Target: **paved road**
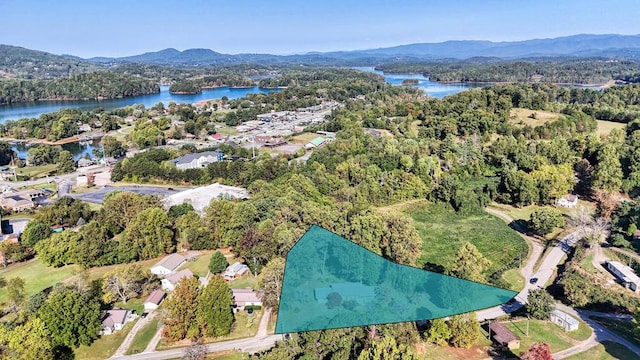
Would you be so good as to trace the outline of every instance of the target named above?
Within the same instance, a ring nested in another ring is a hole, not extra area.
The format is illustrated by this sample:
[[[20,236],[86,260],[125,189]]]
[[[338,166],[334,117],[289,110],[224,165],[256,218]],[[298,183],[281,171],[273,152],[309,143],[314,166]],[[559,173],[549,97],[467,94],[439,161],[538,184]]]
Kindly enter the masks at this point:
[[[535,273],[532,274],[535,264],[542,255],[542,246],[534,239],[527,236],[522,236],[532,247],[533,251],[521,273],[525,276],[526,281],[525,286],[516,296],[514,301],[509,304],[505,304],[476,312],[478,320],[482,321],[495,318],[506,315],[524,306],[527,302],[529,291],[533,289],[538,289],[545,285],[554,273],[556,267],[565,255],[568,250],[574,245],[577,239],[577,233],[572,233],[561,240],[546,256]],[[511,218],[505,214],[495,209],[487,209],[488,212],[500,217],[511,224],[515,224]],[[528,280],[532,278],[538,278],[537,284],[531,284]],[[516,230],[523,231],[515,226]]]
[[[282,335],[268,335],[267,328],[271,313],[271,309],[265,309],[265,312],[261,319],[256,335],[251,338],[240,339],[214,343],[206,345],[206,349],[207,353],[218,352],[229,350],[238,350],[243,352],[254,353],[258,351],[270,348],[274,345],[277,340],[282,340]],[[127,360],[160,360],[181,358],[184,354],[185,348],[168,349],[170,350],[144,352],[139,354],[113,357],[110,359]]]
[[[576,317],[580,318],[592,328],[593,332],[590,338],[568,349],[553,354],[553,358],[557,360],[581,353],[605,341],[612,341],[623,345],[636,354],[640,355],[640,347],[632,343],[591,319],[594,317],[601,317],[610,318],[627,321],[631,321],[631,316],[587,311],[588,310],[577,310],[558,303],[555,307]]]

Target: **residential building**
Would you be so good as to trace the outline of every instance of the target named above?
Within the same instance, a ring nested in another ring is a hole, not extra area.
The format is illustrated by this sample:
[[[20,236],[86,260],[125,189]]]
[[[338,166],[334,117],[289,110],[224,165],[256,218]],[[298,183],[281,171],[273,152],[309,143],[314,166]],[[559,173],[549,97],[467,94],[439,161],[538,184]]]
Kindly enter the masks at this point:
[[[150,273],[157,275],[168,275],[174,272],[185,262],[186,262],[186,258],[179,254],[175,253],[167,256],[150,268]]]
[[[144,303],[144,307],[145,311],[149,311],[157,309],[160,304],[164,299],[166,295],[166,293],[160,289],[156,289],[147,297]]]
[[[101,335],[108,335],[120,330],[125,326],[125,324],[136,319],[138,316],[134,314],[133,310],[125,309],[112,309],[107,311],[103,314],[102,323],[102,328],[100,332]]]
[[[95,164],[95,161],[90,159],[80,158],[79,160],[78,158],[77,166],[80,167],[85,167],[90,166]]]
[[[556,200],[556,205],[564,207],[572,208],[576,206],[578,202],[578,196],[576,195],[571,194],[567,194],[562,197]]]
[[[640,285],[640,279],[630,267],[616,261],[607,261],[607,268],[619,279],[623,286],[624,286],[635,292],[638,292]]]
[[[232,289],[233,304],[235,311],[241,311],[245,309],[245,306],[262,306],[261,298],[262,294],[258,293],[253,290],[249,288],[243,289]]]
[[[550,313],[550,321],[561,327],[566,331],[573,331],[578,329],[579,325],[579,321],[566,313],[556,309]]]
[[[494,341],[500,345],[512,350],[520,348],[520,339],[510,330],[503,324],[499,322],[494,322],[489,325],[490,334]]]
[[[223,276],[226,281],[230,281],[239,278],[243,278],[249,274],[249,269],[246,265],[239,262],[235,262],[227,267],[227,268],[223,274]]]
[[[212,163],[222,161],[223,159],[223,154],[219,149],[214,151],[210,151],[199,153],[188,154],[172,160],[172,162],[177,168],[182,170],[187,169],[202,168]]]
[[[163,290],[168,291],[173,291],[177,283],[181,280],[186,277],[194,277],[193,273],[188,269],[185,269],[169,275],[161,280],[161,286]]]
[[[22,211],[29,210],[35,208],[36,204],[31,200],[18,195],[5,194],[0,197],[0,206],[6,210],[11,211]]]

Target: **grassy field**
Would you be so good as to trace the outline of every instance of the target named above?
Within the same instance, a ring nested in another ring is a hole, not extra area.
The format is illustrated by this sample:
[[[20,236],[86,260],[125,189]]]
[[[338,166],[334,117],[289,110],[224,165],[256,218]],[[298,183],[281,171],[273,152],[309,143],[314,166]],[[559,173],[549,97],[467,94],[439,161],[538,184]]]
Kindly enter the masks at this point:
[[[159,319],[155,318],[149,323],[142,327],[136,334],[126,354],[136,354],[144,351],[158,329]]]
[[[219,133],[223,135],[237,135],[238,133],[236,129],[232,127],[222,127],[224,128],[217,129],[215,130]]]
[[[420,267],[426,264],[446,267],[454,262],[457,251],[464,243],[468,241],[474,244],[484,256],[493,263],[486,273],[489,274],[518,258],[520,253],[525,260],[528,250],[527,244],[521,237],[502,220],[483,212],[471,215],[463,215],[457,213],[447,205],[441,204],[430,204],[423,201],[406,204],[403,210],[412,220],[423,241],[422,253],[417,262]]]
[[[252,315],[248,315],[243,310],[234,314],[235,318],[235,322],[229,335],[215,338],[204,338],[204,343],[209,343],[246,338],[255,336],[263,313],[263,310],[255,310]],[[185,339],[177,342],[168,343],[163,340],[161,340],[156,349],[159,350],[164,350],[177,347],[185,346],[189,344],[189,340]]]
[[[525,281],[522,275],[520,274],[519,269],[512,269],[503,273],[502,277],[504,281],[510,285],[508,289],[515,291],[519,291],[523,289],[525,284]]]
[[[39,178],[54,174],[57,168],[57,164],[46,164],[48,165],[34,166],[26,166],[22,168],[17,168],[15,173],[19,176],[23,176],[31,178]]]
[[[581,268],[592,274],[597,274],[601,272],[598,269],[594,267],[593,263],[593,259],[594,255],[593,254],[589,254],[582,260],[581,264]]]
[[[309,142],[317,137],[319,137],[319,135],[314,133],[305,133],[298,135],[294,136],[290,141],[294,143],[305,144]]]
[[[22,277],[25,281],[25,291],[28,296],[34,294],[59,282],[61,282],[80,272],[80,267],[75,265],[71,265],[58,268],[52,268],[45,265],[37,258],[26,263],[18,263],[0,271],[0,276],[6,280],[16,277]],[[4,303],[6,295],[6,286],[0,289],[0,303]]]
[[[554,121],[558,119],[560,115],[556,113],[549,112],[540,110],[532,110],[520,108],[513,108],[510,112],[510,122],[516,124],[528,125],[534,127],[542,125],[547,122]],[[535,119],[531,117],[534,113]]]
[[[636,345],[640,346],[640,334],[636,331],[633,323],[625,321],[619,320],[596,317],[592,318],[602,325],[603,325],[612,331],[623,337]]]
[[[597,133],[600,135],[607,135],[614,129],[623,129],[627,125],[623,123],[622,123],[603,120],[596,120],[597,122]]]
[[[584,323],[580,321],[580,325],[578,330],[571,332],[566,332],[558,326],[548,321],[538,320],[531,320],[529,324],[529,337],[526,336],[527,319],[522,321],[504,323],[507,328],[514,332],[521,340],[521,345],[519,350],[524,351],[530,348],[533,343],[540,342],[548,343],[553,354],[554,353],[566,349],[581,341],[588,339],[591,334],[591,329]]]
[[[602,343],[584,352],[565,358],[567,360],[581,360],[585,359],[594,360],[614,360],[618,359],[623,360],[640,360],[640,357],[622,345],[609,341],[603,341]]]
[[[194,261],[187,261],[179,270],[185,269],[189,269],[197,276],[203,277],[207,275],[208,271],[208,266],[211,256],[213,252],[211,251],[201,251],[202,254],[197,257]]]
[[[135,323],[136,322],[130,322],[121,330],[114,333],[114,334],[102,336],[91,344],[90,346],[81,346],[75,350],[75,359],[80,360],[99,360],[106,359],[112,356],[123,341]]]

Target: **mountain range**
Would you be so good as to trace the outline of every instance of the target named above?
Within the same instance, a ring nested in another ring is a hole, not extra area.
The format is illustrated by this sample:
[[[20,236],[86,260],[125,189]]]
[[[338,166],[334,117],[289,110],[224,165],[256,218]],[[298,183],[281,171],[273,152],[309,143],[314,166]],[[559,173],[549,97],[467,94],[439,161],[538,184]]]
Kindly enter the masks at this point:
[[[474,58],[497,58],[505,60],[527,58],[556,57],[595,57],[640,59],[640,35],[593,35],[584,34],[548,39],[538,39],[508,42],[499,42],[468,40],[413,44],[384,48],[364,50],[325,52],[317,52],[294,55],[248,54],[224,54],[208,49],[191,49],[180,51],[172,48],[132,56],[115,58],[99,57],[84,59],[71,55],[56,55],[9,45],[0,45],[0,70],[12,64],[38,59],[42,62],[56,62],[62,65],[77,64],[86,64],[83,66],[132,62],[152,64],[173,65],[227,65],[253,63],[267,65],[286,64],[333,65],[373,65],[383,62],[411,62],[427,60],[432,61],[440,59],[459,60]]]

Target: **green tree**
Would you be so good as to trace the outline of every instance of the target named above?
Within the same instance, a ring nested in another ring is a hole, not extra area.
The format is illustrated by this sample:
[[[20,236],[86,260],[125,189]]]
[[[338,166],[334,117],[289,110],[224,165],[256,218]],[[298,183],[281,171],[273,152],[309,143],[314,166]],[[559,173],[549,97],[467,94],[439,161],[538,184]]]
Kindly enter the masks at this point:
[[[26,246],[33,248],[38,242],[47,238],[52,234],[51,227],[43,222],[35,221],[29,221],[25,227],[21,236],[21,242]]]
[[[551,232],[554,228],[558,227],[562,227],[565,225],[565,221],[561,212],[555,208],[549,207],[542,207],[537,209],[531,213],[528,225],[530,230],[534,233],[538,235],[543,236]]]
[[[528,301],[526,307],[527,314],[536,319],[544,320],[548,319],[550,314],[554,307],[554,299],[546,290],[542,289],[535,289],[530,291],[528,297]]]
[[[124,156],[126,151],[123,145],[123,143],[113,136],[105,135],[101,140],[101,144],[104,150],[104,156],[109,157],[118,158]]]
[[[149,259],[173,252],[175,248],[173,241],[173,235],[172,225],[165,211],[160,208],[153,207],[142,211],[130,222],[123,235],[123,240],[120,245],[125,247],[128,245],[132,247],[138,259]]]
[[[412,360],[416,358],[410,348],[403,344],[398,344],[394,338],[390,336],[385,336],[380,339],[371,343],[369,347],[364,349],[358,356],[358,360]]]
[[[200,336],[200,330],[196,315],[198,311],[197,301],[199,296],[199,281],[193,277],[183,277],[177,284],[171,296],[164,302],[164,306],[166,313],[164,320],[165,326],[163,330],[163,337],[169,341],[176,341],[181,340],[187,337],[196,338]]]
[[[179,217],[176,221],[175,227],[176,231],[176,239],[181,251],[192,249],[202,249],[203,239],[208,235],[205,230],[202,223],[202,219],[199,214],[194,211],[190,211]]]
[[[26,298],[25,288],[25,281],[20,277],[10,278],[7,284],[7,296],[9,308],[12,312],[16,312],[20,307]]]
[[[596,189],[614,191],[619,191],[622,186],[622,180],[623,176],[622,169],[617,149],[615,145],[610,143],[604,143],[597,152],[595,168],[592,177],[592,186]]]
[[[486,277],[483,272],[492,263],[487,259],[485,258],[473,244],[466,242],[459,250],[457,254],[456,259],[452,267],[448,272],[448,275],[472,281],[481,282],[486,282]]]
[[[59,174],[63,174],[70,173],[76,170],[75,163],[73,159],[73,156],[70,151],[62,150],[59,155],[57,161],[58,168],[57,170]]]
[[[38,256],[42,262],[50,266],[58,267],[74,263],[77,261],[78,255],[77,248],[81,239],[81,235],[72,230],[67,229],[59,233],[55,233],[48,238],[40,241],[36,244],[35,249]]]
[[[209,262],[209,266],[208,267],[211,272],[211,273],[216,274],[222,273],[227,267],[229,265],[227,260],[225,256],[219,251],[216,251],[211,257]]]
[[[267,264],[262,270],[260,276],[259,285],[263,292],[262,302],[266,307],[270,307],[276,312],[279,305],[279,299],[281,291],[284,272],[285,261],[281,258],[275,258],[270,261]]]
[[[464,314],[456,315],[450,318],[449,325],[452,335],[449,342],[455,347],[464,348],[468,348],[475,344],[478,340],[480,335],[480,325],[474,313],[468,313]]]
[[[98,337],[98,331],[101,327],[100,316],[101,316],[100,305],[96,300],[91,298],[87,295],[71,290],[64,290],[55,293],[46,301],[38,311],[38,315],[46,325],[52,335],[52,342],[54,346],[62,345],[74,348],[80,345],[88,345]]]
[[[451,330],[446,322],[442,317],[438,319],[432,320],[429,328],[426,333],[426,340],[438,346],[443,346],[447,344],[452,335]]]
[[[233,303],[231,292],[223,278],[219,276],[212,276],[207,285],[200,293],[197,300],[198,312],[197,317],[203,335],[215,337],[229,335],[234,319],[232,307]]]
[[[134,220],[141,211],[154,207],[160,208],[163,207],[157,197],[149,195],[140,195],[129,192],[118,192],[114,194],[112,193],[107,194],[103,203],[104,214],[107,220],[113,223],[121,229],[125,229],[130,222]]]
[[[54,360],[54,353],[52,344],[51,333],[43,321],[39,318],[34,316],[27,321],[24,325],[19,326],[9,333],[8,345],[10,349],[16,352],[14,359],[29,360],[35,359],[50,360]]]

